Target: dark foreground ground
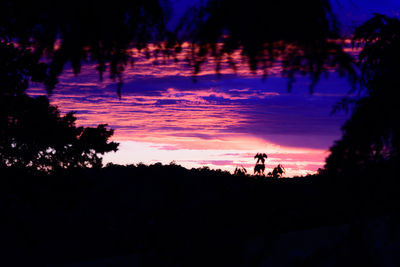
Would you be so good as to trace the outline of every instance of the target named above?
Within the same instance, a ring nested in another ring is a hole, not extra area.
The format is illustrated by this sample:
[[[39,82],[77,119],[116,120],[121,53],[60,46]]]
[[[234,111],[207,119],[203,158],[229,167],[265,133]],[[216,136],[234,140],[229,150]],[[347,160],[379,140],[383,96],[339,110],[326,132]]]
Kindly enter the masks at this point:
[[[176,165],[155,164],[150,166],[111,166],[96,170],[79,170],[51,175],[32,174],[15,170],[2,170],[0,182],[0,266],[400,266],[400,217],[398,211],[400,192],[395,174],[372,174],[368,177],[334,178],[321,175],[301,178],[275,180],[263,177],[235,176],[219,171],[211,171],[205,168],[188,170]]]

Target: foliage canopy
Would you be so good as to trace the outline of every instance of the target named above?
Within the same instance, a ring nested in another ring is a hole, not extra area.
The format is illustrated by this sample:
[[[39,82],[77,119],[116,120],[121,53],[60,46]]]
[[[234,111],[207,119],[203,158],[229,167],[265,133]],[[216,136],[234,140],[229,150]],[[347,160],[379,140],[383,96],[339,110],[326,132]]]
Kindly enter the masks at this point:
[[[343,136],[331,149],[331,154],[327,159],[326,169],[331,172],[341,175],[346,175],[357,172],[366,172],[374,169],[379,170],[398,168],[396,163],[400,158],[400,125],[397,120],[400,113],[400,107],[398,103],[397,92],[400,87],[399,75],[400,49],[400,20],[377,14],[355,30],[354,37],[355,44],[362,44],[363,48],[359,56],[359,62],[361,73],[361,87],[363,91],[360,98],[356,100],[351,117],[342,128]]]
[[[113,130],[107,129],[105,123],[93,128],[76,127],[75,123],[76,119],[72,111],[62,117],[57,107],[50,105],[46,96],[34,98],[27,95],[25,91],[31,81],[43,82],[46,78],[47,65],[39,62],[39,57],[31,51],[11,44],[0,42],[0,153],[0,167],[32,168],[36,170],[51,171],[75,167],[98,167],[102,165],[100,154],[117,150],[118,144],[107,140],[113,135]]]
[[[240,51],[252,71],[262,68],[265,78],[270,69],[279,63],[283,66],[282,75],[292,83],[296,74],[309,75],[312,81],[311,90],[323,73],[327,74],[331,68],[336,68],[342,73],[354,78],[353,62],[350,56],[344,52],[339,41],[339,30],[328,0],[313,0],[306,3],[294,0],[272,1],[207,0],[204,4],[189,10],[176,29],[167,29],[166,25],[170,16],[171,2],[166,0],[103,1],[73,0],[61,4],[46,0],[42,0],[30,2],[16,0],[7,2],[0,12],[0,40],[17,43],[21,46],[32,48],[38,56],[48,58],[51,63],[47,72],[49,76],[45,83],[50,92],[57,82],[57,77],[62,71],[65,64],[70,61],[76,74],[80,72],[82,62],[96,62],[100,78],[108,67],[111,78],[119,80],[118,94],[120,95],[123,72],[129,62],[133,62],[132,48],[136,48],[147,53],[149,57],[160,54],[173,57],[182,50],[182,43],[188,42],[191,48],[185,57],[194,74],[199,72],[202,64],[210,57],[215,58],[217,74],[221,68],[222,61],[226,59],[235,70],[239,60],[232,57],[234,51]],[[156,44],[157,48],[152,55],[148,49],[148,43]]]

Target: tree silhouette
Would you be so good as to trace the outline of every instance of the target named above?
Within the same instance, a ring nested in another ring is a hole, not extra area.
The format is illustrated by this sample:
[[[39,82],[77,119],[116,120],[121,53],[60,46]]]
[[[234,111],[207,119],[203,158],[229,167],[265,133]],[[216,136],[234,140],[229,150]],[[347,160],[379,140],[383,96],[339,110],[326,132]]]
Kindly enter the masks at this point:
[[[46,97],[33,98],[25,94],[30,81],[43,82],[46,78],[46,71],[47,65],[39,62],[40,58],[32,51],[9,44],[0,41],[0,105],[0,167],[7,167],[30,168],[35,170],[52,171],[75,167],[96,167],[101,166],[101,159],[99,155],[111,151],[116,151],[119,144],[107,141],[113,135],[113,130],[108,130],[104,124],[93,128],[75,127],[76,118],[72,112],[62,116],[56,107],[50,105]]]
[[[257,175],[264,176],[265,166],[265,164],[256,164],[254,168],[254,174]]]
[[[245,169],[242,165],[241,167],[236,167],[234,171],[234,175],[239,176],[245,176],[247,173],[246,167]]]
[[[33,98],[25,95],[17,97],[14,101],[16,108],[13,112],[8,112],[7,117],[8,120],[6,129],[2,129],[0,145],[0,166],[7,167],[30,168],[35,170],[50,171],[55,171],[61,169],[84,167],[102,167],[102,161],[99,155],[108,152],[117,150],[118,144],[107,140],[113,135],[113,130],[108,130],[105,125],[99,125],[95,128],[87,127],[75,127],[75,121],[76,119],[72,112],[65,115],[61,116],[57,108],[50,105],[46,97],[41,97]],[[4,124],[4,116],[2,119]]]
[[[104,71],[108,68],[110,72],[111,78],[121,81],[124,68],[131,60],[130,54],[133,47],[145,51],[150,41],[162,41],[165,33],[165,24],[168,11],[159,0],[108,1],[73,0],[55,4],[53,1],[46,0],[30,1],[13,0],[2,4],[0,11],[0,40],[10,42],[12,41],[23,47],[32,48],[37,56],[50,58],[49,78],[46,82],[47,89],[51,90],[57,82],[57,77],[62,71],[65,64],[70,62],[76,75],[80,70],[82,62],[96,62],[98,71],[101,78]]]
[[[400,111],[396,94],[400,87],[399,73],[400,51],[400,20],[377,14],[355,30],[354,37],[354,44],[363,46],[358,58],[361,71],[361,86],[360,97],[356,99],[351,118],[342,126],[343,136],[331,149],[331,154],[327,159],[325,168],[331,173],[338,175],[345,175],[363,172],[373,169],[388,169],[398,168],[396,163],[400,158],[400,126],[398,122],[398,115]]]
[[[311,77],[311,91],[322,74],[327,74],[332,67],[337,68],[341,74],[347,73],[354,83],[355,75],[351,57],[343,51],[339,38],[339,32],[336,20],[328,0],[314,0],[305,2],[292,0],[278,1],[261,1],[251,0],[247,1],[233,0],[207,0],[204,5],[190,10],[182,21],[178,31],[182,32],[182,40],[192,42],[191,51],[187,56],[187,60],[194,70],[194,74],[198,73],[202,65],[209,57],[213,57],[216,62],[216,73],[220,71],[222,62],[227,61],[235,70],[238,60],[233,57],[233,53],[239,50],[253,72],[260,68],[266,78],[270,69],[279,64],[282,68],[282,75],[288,78],[290,87],[296,74],[307,75]]]
[[[339,31],[328,0],[311,0],[306,3],[292,0],[262,2],[254,0],[247,1],[231,0],[208,0],[204,6],[189,11],[176,30],[168,33],[165,26],[168,20],[170,7],[169,2],[160,0],[108,1],[73,0],[59,4],[44,0],[30,2],[15,0],[3,5],[0,11],[0,40],[15,43],[26,48],[31,48],[37,55],[50,61],[45,84],[50,91],[54,87],[65,64],[70,62],[76,75],[80,70],[83,62],[96,62],[100,78],[108,68],[112,79],[119,81],[117,91],[120,96],[123,73],[126,66],[134,61],[132,47],[145,52],[146,56],[155,58],[159,55],[171,57],[182,51],[182,42],[189,42],[191,49],[186,55],[186,59],[195,74],[200,71],[200,67],[211,55],[216,62],[216,73],[220,72],[222,61],[226,59],[233,68],[242,60],[232,57],[234,51],[239,51],[249,64],[251,71],[262,68],[265,78],[272,67],[279,63],[282,67],[282,75],[288,78],[289,86],[293,82],[296,74],[311,75],[311,90],[322,74],[327,74],[330,69],[337,68],[341,74],[347,73],[352,80],[354,73],[351,57],[343,51],[339,38]],[[155,44],[157,48],[153,52],[148,49],[149,42]]]
[[[261,162],[263,164],[265,164],[265,159],[269,158],[268,157],[265,153],[257,153],[254,157],[254,159],[257,159],[256,165],[257,164]]]
[[[282,175],[286,172],[284,167],[280,164],[278,164],[273,170],[273,171],[268,173],[268,176],[276,179],[282,177]]]
[[[267,155],[264,153],[257,153],[254,157],[254,159],[257,159],[256,164],[254,168],[254,174],[263,175],[264,175],[265,167],[265,159],[267,159]]]
[[[8,98],[24,94],[28,86],[31,81],[44,83],[47,80],[48,64],[40,62],[41,56],[31,50],[20,47],[12,43],[0,40],[0,92],[1,110],[7,110],[12,101]]]

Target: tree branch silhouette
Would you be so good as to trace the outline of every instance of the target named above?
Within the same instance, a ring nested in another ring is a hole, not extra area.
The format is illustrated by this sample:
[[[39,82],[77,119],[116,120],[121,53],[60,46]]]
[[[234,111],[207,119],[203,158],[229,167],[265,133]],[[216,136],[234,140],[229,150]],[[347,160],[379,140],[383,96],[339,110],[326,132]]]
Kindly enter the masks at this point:
[[[203,6],[189,11],[176,30],[170,32],[166,28],[170,7],[168,1],[155,0],[115,1],[104,1],[74,0],[59,4],[44,0],[29,2],[13,0],[2,6],[0,13],[0,39],[7,42],[14,42],[21,46],[33,49],[35,53],[50,60],[47,79],[45,84],[49,92],[53,89],[66,63],[70,62],[75,73],[79,73],[83,62],[96,62],[100,78],[108,68],[110,77],[118,82],[117,92],[120,97],[124,70],[129,62],[133,62],[132,48],[145,51],[147,55],[157,57],[158,53],[150,54],[148,47],[149,43],[155,44],[163,55],[172,57],[182,51],[182,42],[189,42],[192,47],[185,57],[195,76],[200,72],[202,64],[212,57],[216,62],[216,74],[220,71],[222,59],[226,59],[234,70],[241,61],[232,57],[232,53],[239,50],[253,72],[260,68],[266,78],[270,69],[277,64],[282,65],[282,76],[287,78],[290,89],[297,75],[308,75],[311,81],[310,86],[311,92],[322,75],[326,75],[333,67],[354,82],[355,76],[352,58],[342,48],[338,26],[328,0],[313,0],[306,3],[292,0],[260,2],[254,0],[246,1],[210,0]]]

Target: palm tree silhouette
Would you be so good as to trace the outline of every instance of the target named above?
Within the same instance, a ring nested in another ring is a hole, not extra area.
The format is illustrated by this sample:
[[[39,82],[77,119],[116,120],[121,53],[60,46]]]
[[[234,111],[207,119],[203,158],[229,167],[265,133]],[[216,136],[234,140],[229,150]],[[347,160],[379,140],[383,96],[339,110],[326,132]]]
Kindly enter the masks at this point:
[[[254,157],[254,159],[257,159],[256,166],[255,164],[254,170],[254,174],[256,174],[264,176],[265,166],[265,159],[269,158],[268,157],[265,153],[257,153]]]
[[[254,157],[254,159],[257,159],[256,165],[257,164],[260,162],[263,164],[265,164],[265,159],[269,158],[268,157],[265,153],[257,153]]]

